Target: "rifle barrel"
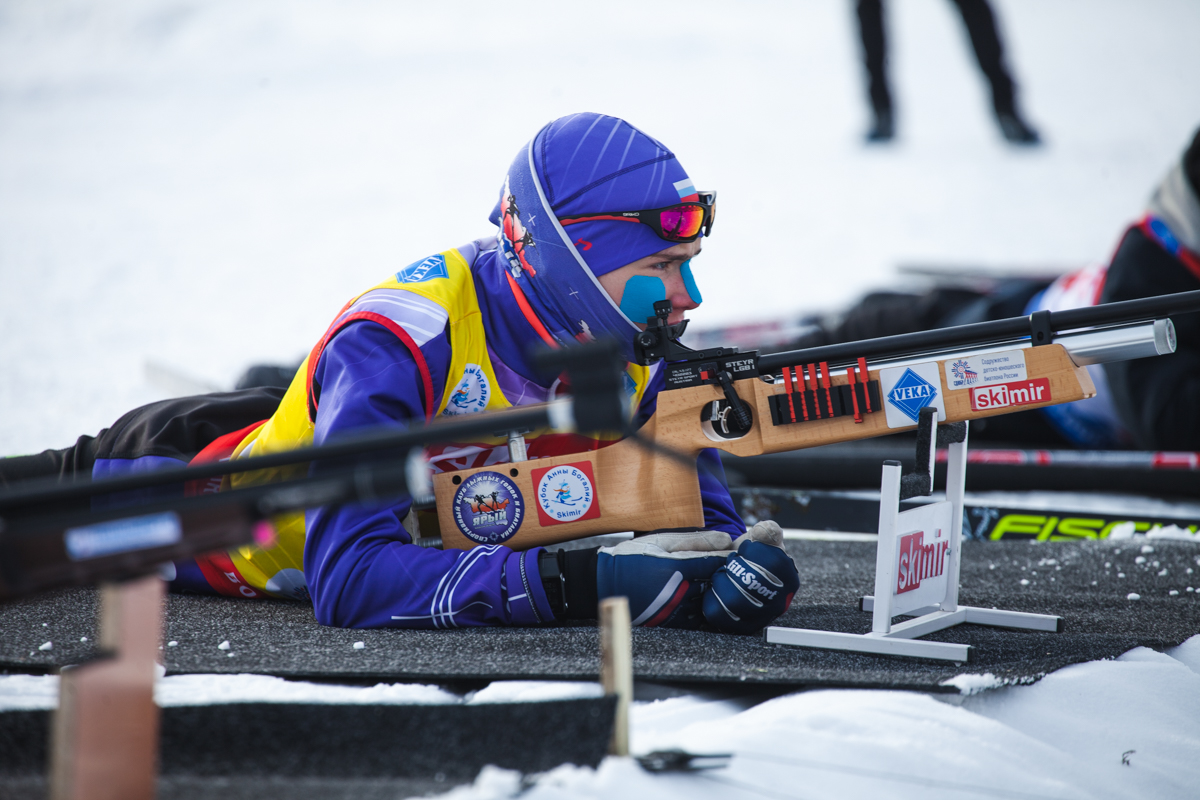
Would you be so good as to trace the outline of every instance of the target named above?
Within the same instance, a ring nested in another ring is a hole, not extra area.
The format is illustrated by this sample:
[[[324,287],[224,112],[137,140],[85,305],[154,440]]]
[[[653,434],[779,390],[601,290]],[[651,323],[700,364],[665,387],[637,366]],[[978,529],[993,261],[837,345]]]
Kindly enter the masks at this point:
[[[414,428],[371,430],[330,444],[265,455],[97,481],[84,481],[63,485],[53,480],[37,481],[35,485],[0,494],[0,515],[31,506],[66,502],[94,496],[207,479],[227,474],[268,469],[316,460],[335,459],[404,450],[396,455],[404,458],[409,448],[471,436],[488,435],[510,430],[534,430],[549,425],[556,428],[572,429],[574,400],[567,398],[543,405],[451,420]]]
[[[859,358],[900,357],[932,350],[944,350],[950,347],[992,344],[1029,340],[1033,334],[1034,315],[1030,315],[919,332],[909,333],[765,355],[759,358],[760,374],[772,374],[786,367],[799,364],[827,362],[831,368],[852,364]],[[1157,319],[1172,314],[1200,312],[1200,290],[1048,313],[1048,326],[1052,334],[1098,326],[1111,326]]]

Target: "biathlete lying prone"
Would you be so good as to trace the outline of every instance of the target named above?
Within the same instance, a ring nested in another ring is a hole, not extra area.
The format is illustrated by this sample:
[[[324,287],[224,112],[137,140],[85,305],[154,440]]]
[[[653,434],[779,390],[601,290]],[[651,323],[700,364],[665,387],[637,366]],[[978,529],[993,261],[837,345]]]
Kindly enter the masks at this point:
[[[699,192],[671,150],[621,119],[583,112],[550,122],[515,156],[490,218],[497,234],[417,260],[347,303],[301,365],[286,391],[264,388],[163,401],[132,411],[95,437],[83,436],[71,448],[0,460],[0,486],[47,475],[110,477],[196,462],[259,455],[326,443],[366,426],[411,424],[553,400],[563,387],[534,368],[530,353],[537,347],[566,347],[598,337],[616,338],[627,362],[623,380],[636,426],[652,416],[664,380],[660,367],[633,364],[633,337],[654,314],[654,302],[670,299],[673,324],[702,302],[690,265],[713,226],[716,192]],[[709,449],[698,458],[705,530],[655,532],[610,548],[549,552],[540,547],[518,552],[496,543],[463,551],[422,548],[412,542],[417,527],[409,496],[383,504],[318,507],[277,520],[277,542],[268,548],[246,547],[175,563],[171,589],[248,598],[311,599],[318,621],[332,626],[437,628],[490,625],[530,625],[595,616],[599,598],[628,595],[634,624],[747,633],[759,630],[785,612],[800,581],[794,564],[781,548],[782,532],[772,521],[747,531],[731,501],[717,454]],[[499,439],[446,444],[427,453],[436,472],[508,462],[508,444]],[[529,458],[595,450],[616,440],[538,430],[527,437]],[[211,491],[323,469],[316,463],[266,474],[245,473],[189,491]]]

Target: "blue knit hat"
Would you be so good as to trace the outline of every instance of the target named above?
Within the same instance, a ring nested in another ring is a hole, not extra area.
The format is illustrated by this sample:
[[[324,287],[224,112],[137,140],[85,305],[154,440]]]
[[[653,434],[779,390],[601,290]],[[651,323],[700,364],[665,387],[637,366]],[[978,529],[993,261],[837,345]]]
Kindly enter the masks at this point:
[[[582,112],[555,120],[543,128],[517,155],[510,168],[490,221],[499,226],[498,240],[511,274],[554,336],[564,343],[572,339],[585,340],[603,335],[616,336],[632,361],[632,337],[637,329],[600,286],[597,277],[673,246],[645,225],[619,221],[587,221],[564,228],[558,221],[559,216],[627,211],[668,206],[694,194],[691,181],[671,150],[619,118]]]

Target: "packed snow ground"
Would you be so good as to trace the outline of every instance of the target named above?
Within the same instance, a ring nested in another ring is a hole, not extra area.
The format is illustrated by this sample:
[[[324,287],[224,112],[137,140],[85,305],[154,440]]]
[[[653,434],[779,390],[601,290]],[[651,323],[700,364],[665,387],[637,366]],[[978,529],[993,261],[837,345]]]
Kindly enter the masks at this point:
[[[473,783],[446,795],[454,800],[585,798],[648,797],[694,800],[757,798],[1030,798],[1193,798],[1200,783],[1200,635],[1163,654],[1140,647],[1114,660],[1069,666],[1027,686],[1003,686],[990,676],[962,675],[948,681],[962,693],[941,697],[901,691],[823,690],[793,693],[755,705],[748,701],[691,695],[634,704],[631,713],[631,751],[636,755],[674,748],[700,754],[733,754],[727,767],[693,774],[650,775],[629,759],[607,758],[597,770],[566,765],[524,784],[519,774],[489,767]],[[286,681],[262,675],[183,675],[159,679],[156,693],[160,706],[240,702],[435,704],[534,701],[597,696],[598,684],[501,681],[463,698],[434,686],[398,684],[359,688]],[[56,676],[0,676],[0,710],[54,707],[57,687]]]
[[[64,446],[165,393],[144,376],[148,361],[227,387],[249,362],[293,360],[309,348],[344,301],[406,263],[483,234],[505,169],[516,151],[545,121],[571,111],[596,110],[626,117],[675,149],[699,186],[720,190],[720,220],[696,267],[708,300],[696,319],[709,324],[828,307],[892,278],[903,262],[1057,270],[1104,259],[1200,119],[1198,4],[1185,0],[998,0],[995,4],[1023,104],[1047,145],[1028,151],[1003,144],[988,112],[986,92],[953,7],[944,0],[893,0],[888,6],[900,139],[888,148],[862,146],[867,114],[851,2],[609,2],[605,4],[351,1],[9,0],[0,13],[0,456]]]
[[[757,798],[981,798],[1194,798],[1200,779],[1200,636],[1165,654],[1139,647],[1113,661],[1082,664],[1059,670],[1031,686],[1015,686],[944,700],[928,695],[896,691],[822,690],[791,694],[748,708],[736,701],[711,701],[695,695],[636,705],[632,711],[631,748],[635,754],[676,748],[701,754],[733,753],[729,767],[691,774],[649,775],[630,759],[607,758],[597,770],[565,766],[544,775],[526,790],[517,774],[488,767],[471,787],[461,787],[445,796],[454,800],[489,800],[519,796],[525,800],[633,797],[739,800]]]

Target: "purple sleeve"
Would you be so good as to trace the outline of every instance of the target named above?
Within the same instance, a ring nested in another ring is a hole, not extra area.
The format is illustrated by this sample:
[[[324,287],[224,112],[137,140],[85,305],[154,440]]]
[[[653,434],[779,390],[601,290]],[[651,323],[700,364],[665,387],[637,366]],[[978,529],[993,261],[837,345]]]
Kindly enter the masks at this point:
[[[746,527],[735,507],[729,492],[718,450],[710,448],[702,451],[697,458],[697,467],[706,528],[726,532],[735,538],[746,532]],[[640,428],[656,411],[658,394],[665,386],[664,371],[660,368],[652,379],[645,392],[636,419],[636,423]]]
[[[497,625],[529,625],[553,620],[553,614],[541,584],[536,561],[541,548],[518,553],[503,546],[480,546],[468,551],[428,549],[415,545],[401,523],[412,502],[407,496],[389,502],[322,507],[306,511],[305,574],[318,622],[332,626],[430,628]],[[349,325],[326,346],[313,377],[321,389],[313,444],[323,444],[359,427],[424,420],[422,381],[415,358],[398,338],[381,326],[366,320]],[[433,378],[435,397],[440,397],[450,362],[450,345],[443,334],[420,348]],[[313,464],[312,474],[320,474],[323,465]]]

